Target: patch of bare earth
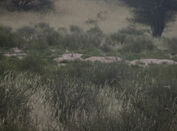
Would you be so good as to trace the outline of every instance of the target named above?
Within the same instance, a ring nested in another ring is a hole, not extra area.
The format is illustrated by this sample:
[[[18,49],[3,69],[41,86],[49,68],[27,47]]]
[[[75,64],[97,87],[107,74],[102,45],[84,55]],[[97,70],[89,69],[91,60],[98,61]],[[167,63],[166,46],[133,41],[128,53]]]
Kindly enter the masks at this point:
[[[94,57],[90,57],[84,60],[87,61],[92,61],[93,62],[98,61],[104,63],[106,63],[119,62],[123,60],[119,57],[109,56],[92,56]]]
[[[174,60],[164,59],[141,59],[137,60],[134,60],[129,62],[130,65],[133,65],[144,64],[144,66],[148,66],[150,64],[177,64],[177,62],[173,61]]]
[[[79,59],[80,61],[83,54],[75,53],[66,53],[68,54],[64,54],[60,57],[53,59],[58,62],[67,61],[73,61]]]
[[[15,56],[19,58],[19,59],[23,59],[24,56],[26,56],[26,53],[23,53],[22,50],[21,50],[17,48],[13,48],[12,51],[13,52],[8,52],[3,54],[4,56],[9,57]]]
[[[66,53],[68,54],[64,54],[60,57],[53,59],[57,62],[59,62],[58,66],[65,66],[65,64],[61,62],[68,61],[72,61],[76,60],[87,61],[96,62],[96,61],[100,62],[105,63],[120,62],[124,60],[123,59],[119,57],[113,56],[94,56],[84,59],[82,58],[83,54],[75,53]],[[150,64],[177,64],[177,62],[169,59],[138,59],[130,61],[126,60],[126,63],[130,65],[139,65],[145,67],[143,66],[148,66]]]

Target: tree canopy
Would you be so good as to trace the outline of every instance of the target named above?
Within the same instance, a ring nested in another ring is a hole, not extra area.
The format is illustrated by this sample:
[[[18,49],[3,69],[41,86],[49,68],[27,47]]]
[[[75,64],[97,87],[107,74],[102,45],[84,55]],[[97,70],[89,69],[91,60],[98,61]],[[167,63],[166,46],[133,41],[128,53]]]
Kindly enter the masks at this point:
[[[5,8],[10,11],[17,11],[15,10],[22,11],[20,10],[27,11],[33,10],[36,11],[45,11],[53,8],[53,4],[54,0],[1,0],[0,3],[1,7],[4,8]]]
[[[164,30],[168,23],[168,22],[176,20],[175,19],[175,14],[177,11],[177,0],[120,0],[132,9],[134,15],[133,18],[134,21],[140,23],[150,26],[152,31],[152,35],[155,37],[160,37],[162,34]]]

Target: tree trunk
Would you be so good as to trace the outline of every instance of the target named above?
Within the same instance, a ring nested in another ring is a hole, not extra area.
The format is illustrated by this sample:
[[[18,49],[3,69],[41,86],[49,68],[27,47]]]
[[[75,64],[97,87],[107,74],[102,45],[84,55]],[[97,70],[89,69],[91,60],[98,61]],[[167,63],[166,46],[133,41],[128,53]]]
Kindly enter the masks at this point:
[[[153,18],[153,23],[152,21],[151,28],[153,37],[161,37],[165,27],[165,14],[163,10],[162,9],[158,9],[155,14],[157,14],[154,16],[157,16]]]
[[[160,37],[161,37],[164,30],[164,26],[165,27],[163,23],[159,22],[158,24],[155,24],[152,26],[151,27],[153,37],[157,37],[155,38]]]

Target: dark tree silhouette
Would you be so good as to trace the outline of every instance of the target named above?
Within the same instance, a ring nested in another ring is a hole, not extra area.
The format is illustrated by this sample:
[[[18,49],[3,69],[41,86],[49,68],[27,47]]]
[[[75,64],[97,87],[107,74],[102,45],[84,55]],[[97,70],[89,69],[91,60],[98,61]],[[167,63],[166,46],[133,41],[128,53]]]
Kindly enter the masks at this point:
[[[33,9],[42,9],[46,8],[46,9],[50,8],[52,4],[52,0],[12,0],[12,1],[18,9],[28,10]]]
[[[47,11],[51,9],[53,9],[54,1],[55,0],[0,0],[0,6],[1,8],[5,8],[10,11],[17,11],[15,10],[26,11],[32,10],[39,11]]]
[[[131,7],[134,14],[133,19],[136,22],[144,24],[150,26],[152,31],[152,35],[155,37],[160,37],[162,34],[164,30],[167,25],[168,22],[176,20],[175,19],[175,14],[177,11],[177,0],[120,0],[128,6]]]

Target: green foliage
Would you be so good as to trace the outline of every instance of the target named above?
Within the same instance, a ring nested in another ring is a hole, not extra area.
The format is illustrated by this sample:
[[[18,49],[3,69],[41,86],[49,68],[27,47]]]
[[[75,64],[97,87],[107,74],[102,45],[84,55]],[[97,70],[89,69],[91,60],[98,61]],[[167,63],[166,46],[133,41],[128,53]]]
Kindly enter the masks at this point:
[[[79,27],[75,26],[74,25],[70,27],[70,32],[63,33],[61,30],[56,31],[46,23],[40,23],[32,27],[24,27],[18,30],[17,33],[20,37],[22,37],[26,44],[25,43],[24,47],[34,49],[40,50],[41,49],[45,49],[49,46],[54,46],[60,48],[71,50],[80,50],[84,49],[95,48],[99,47],[101,43],[103,38],[103,34],[101,30],[98,28],[90,29],[90,30],[86,32],[82,31]]]
[[[101,30],[96,28],[92,29],[94,30],[91,29],[86,32],[81,31],[80,29],[75,27],[76,28],[74,29],[73,29],[74,27],[71,27],[71,30],[72,32],[69,34],[64,35],[61,41],[59,41],[63,44],[64,48],[71,50],[80,50],[82,49],[95,48],[93,47],[97,48],[99,47],[103,38],[103,34]],[[74,30],[76,31],[72,31]]]
[[[109,35],[107,35],[109,36],[105,38],[105,43],[107,43],[116,46],[114,45],[124,44],[128,41],[126,40],[129,39],[131,37],[145,37],[147,32],[148,33],[149,33],[148,30],[140,30],[135,27],[131,25],[127,27],[122,29],[119,31],[115,33],[113,33]]]
[[[177,39],[175,38],[171,38],[173,39],[169,39],[167,42],[169,50],[172,55],[176,55],[177,53]]]
[[[19,37],[14,33],[11,31],[11,28],[1,26],[0,29],[0,48],[9,48],[14,47],[19,45],[20,41]]]
[[[40,74],[41,73],[45,72],[44,69],[45,71],[45,66],[47,65],[46,61],[44,59],[34,52],[32,53],[34,54],[31,54],[25,57],[19,62],[18,69],[21,71],[27,71]]]
[[[123,52],[125,52],[130,53],[128,52],[136,53],[140,53],[144,51],[151,51],[155,49],[155,47],[153,43],[153,41],[146,37],[132,37],[134,38],[130,37],[132,38],[129,37],[124,45],[121,50]]]

